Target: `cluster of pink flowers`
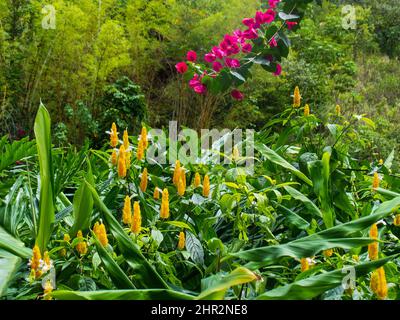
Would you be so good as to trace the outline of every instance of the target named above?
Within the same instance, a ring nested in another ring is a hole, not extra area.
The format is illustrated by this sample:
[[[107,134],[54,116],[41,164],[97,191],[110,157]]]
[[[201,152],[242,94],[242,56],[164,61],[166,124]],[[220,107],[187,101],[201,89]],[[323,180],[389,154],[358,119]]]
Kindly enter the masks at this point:
[[[239,29],[234,31],[232,35],[228,34],[224,36],[223,40],[218,46],[214,46],[211,51],[205,54],[204,59],[205,62],[211,64],[212,72],[210,76],[214,77],[225,68],[236,69],[241,67],[240,59],[233,57],[241,53],[246,54],[251,53],[253,49],[252,45],[247,41],[259,38],[259,34],[258,30],[264,25],[270,24],[275,20],[277,12],[274,9],[281,0],[269,0],[269,8],[265,12],[257,11],[254,18],[246,18],[241,22],[248,28],[243,31]],[[208,74],[205,72],[201,75],[197,74],[189,81],[189,85],[197,94],[206,94],[207,88],[202,82],[203,77]],[[186,62],[179,62],[176,66],[178,73],[185,74],[188,70],[188,66]],[[187,54],[187,61],[193,63],[197,62],[197,53],[190,50]],[[231,92],[232,97],[237,100],[241,100],[245,97],[239,90],[235,89]],[[271,48],[278,46],[277,40],[274,36],[268,43]],[[282,70],[281,66],[278,63],[274,75],[279,76]],[[289,30],[298,22],[286,22]]]

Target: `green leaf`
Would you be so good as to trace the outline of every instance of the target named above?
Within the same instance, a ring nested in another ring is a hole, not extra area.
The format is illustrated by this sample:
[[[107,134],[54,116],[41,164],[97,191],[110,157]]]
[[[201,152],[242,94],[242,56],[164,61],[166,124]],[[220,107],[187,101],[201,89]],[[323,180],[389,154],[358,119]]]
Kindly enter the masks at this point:
[[[7,289],[8,285],[13,279],[18,268],[22,260],[18,257],[10,254],[5,253],[5,254],[0,251],[0,298],[2,297]]]
[[[288,208],[282,205],[277,204],[277,206],[279,213],[282,213],[285,217],[285,222],[286,222],[296,227],[301,230],[305,230],[309,228],[310,224],[304,219]]]
[[[24,244],[24,243],[8,234],[0,225],[0,249],[2,249],[20,257],[26,259],[30,258],[32,255],[32,251],[30,248],[26,248]]]
[[[188,231],[186,234],[186,247],[192,259],[196,264],[203,265],[204,263],[204,251],[200,241],[197,238],[193,233]]]
[[[124,272],[109,254],[95,236],[94,237],[96,247],[99,255],[103,263],[105,268],[112,279],[115,286],[119,289],[133,289],[136,287],[132,283],[128,277]]]
[[[5,136],[0,139],[0,172],[10,166],[15,164],[18,161],[33,155],[36,153],[35,141],[29,141],[28,137],[22,139],[18,141],[14,141],[11,143],[8,142],[8,138],[9,137]]]
[[[270,161],[286,169],[287,169],[299,178],[311,186],[313,185],[311,180],[305,175],[300,171],[293,166],[283,158],[274,151],[263,144],[259,142],[255,142],[255,148],[265,157]]]
[[[73,207],[74,223],[72,227],[69,232],[71,236],[75,236],[79,230],[83,231],[89,229],[90,225],[93,208],[93,199],[91,191],[87,187],[85,181],[83,180],[79,188],[75,193],[73,203]],[[86,181],[94,187],[94,180],[91,167],[89,159],[87,160],[88,166],[88,171],[86,175]]]
[[[229,274],[224,276],[218,275],[214,275],[207,283],[207,289],[200,294],[197,298],[199,300],[222,300],[224,297],[227,290],[232,286],[244,284],[255,280],[258,278],[256,274],[247,269],[243,267],[239,267],[233,271]]]
[[[36,242],[42,252],[44,252],[50,237],[55,218],[54,201],[53,176],[51,147],[51,126],[49,113],[42,103],[39,107],[35,121],[34,128],[38,153],[40,172],[40,191],[39,214],[39,227]]]
[[[143,255],[138,247],[126,233],[113,215],[100,198],[96,190],[87,182],[85,182],[87,186],[92,193],[95,205],[101,210],[113,236],[117,242],[119,248],[126,261],[132,269],[134,273],[134,278],[132,281],[136,288],[168,288],[168,286],[161,277],[154,269]]]
[[[342,284],[343,279],[349,274],[347,271],[349,267],[342,268],[344,269],[327,272],[306,278],[284,286],[282,286],[266,292],[257,297],[258,300],[302,300],[311,299],[321,294]],[[358,277],[363,276],[382,266],[399,255],[398,254],[386,258],[354,266],[354,274]]]
[[[143,290],[110,290],[88,291],[84,292],[80,291],[74,291],[60,290],[52,292],[51,295],[54,298],[60,300],[192,300],[195,298],[190,295],[176,291],[169,290],[163,289],[145,289]]]
[[[303,194],[297,190],[290,186],[284,186],[284,188],[293,198],[302,202],[303,202],[306,207],[309,211],[310,214],[313,214],[319,217],[323,217],[322,213],[318,207],[307,197]]]

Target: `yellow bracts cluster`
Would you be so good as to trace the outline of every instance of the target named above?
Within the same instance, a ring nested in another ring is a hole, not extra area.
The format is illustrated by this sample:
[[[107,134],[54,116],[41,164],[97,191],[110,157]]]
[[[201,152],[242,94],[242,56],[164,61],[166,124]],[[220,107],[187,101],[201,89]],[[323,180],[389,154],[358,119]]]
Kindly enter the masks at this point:
[[[96,222],[94,226],[93,231],[100,242],[103,246],[107,246],[108,244],[108,239],[106,229],[104,224],[102,223]]]
[[[201,182],[201,177],[199,173],[197,172],[196,172],[194,180],[194,187],[196,188],[200,186]]]
[[[185,234],[184,232],[180,232],[179,236],[178,247],[179,250],[183,250],[185,247]]]
[[[63,237],[63,241],[67,243],[70,243],[71,238],[70,237],[68,233],[65,233]],[[65,257],[67,253],[66,249],[64,248],[60,250],[60,255],[63,257]]]
[[[115,123],[112,123],[112,127],[110,133],[110,144],[112,148],[115,148],[117,146],[118,142],[118,135],[117,128]]]
[[[306,104],[304,108],[304,116],[307,117],[310,115],[310,108],[308,104]]]
[[[37,245],[35,245],[32,251],[33,253],[33,255],[31,259],[30,260],[31,274],[36,278],[40,277],[42,275],[42,271],[40,269],[40,263],[42,258],[39,246]]]
[[[44,286],[44,297],[43,295],[44,300],[52,300],[52,298],[49,294],[53,291],[53,287],[50,280],[47,280]]]
[[[181,166],[178,172],[178,176],[177,189],[179,195],[182,196],[185,194],[186,188],[186,173],[184,168],[182,167]]]
[[[294,91],[293,100],[293,106],[297,108],[298,107],[300,107],[301,103],[301,98],[300,91],[298,86],[296,86]]]
[[[142,221],[140,207],[139,202],[135,201],[134,204],[134,211],[132,219],[131,228],[131,232],[137,235],[140,233],[141,229],[141,225]]]
[[[144,127],[142,127],[142,128],[139,141],[138,143],[137,152],[137,159],[141,161],[144,158],[146,149],[147,149],[148,145],[147,129]]]
[[[203,195],[204,197],[208,197],[210,192],[210,183],[209,176],[207,175],[204,176],[203,185]]]
[[[117,165],[118,161],[117,154],[116,150],[113,150],[111,157],[111,161],[112,165],[115,165],[113,166]]]
[[[373,272],[371,276],[370,287],[373,292],[377,295],[379,299],[385,299],[387,296],[388,291],[387,284],[384,267],[382,266]]]
[[[119,150],[118,163],[118,176],[121,178],[125,178],[127,173],[126,160],[126,151],[124,146],[122,145],[121,145]]]
[[[140,184],[140,188],[142,192],[146,192],[147,188],[148,180],[148,173],[147,168],[144,168],[143,172],[142,172]]]
[[[301,258],[300,262],[301,264],[301,272],[304,272],[310,269],[310,264],[309,266],[308,258]]]
[[[394,225],[396,226],[400,226],[400,214],[397,214],[394,219]]]
[[[341,115],[341,106],[340,105],[336,105],[335,110],[336,115],[339,116]]]
[[[168,219],[170,215],[169,206],[169,195],[168,190],[169,189],[165,188],[162,193],[162,201],[160,209],[160,217],[163,219]]]
[[[80,255],[84,255],[88,252],[87,243],[84,241],[82,232],[80,229],[77,234],[77,238],[81,241],[76,245],[76,249]]]
[[[379,175],[377,172],[374,172],[372,187],[374,191],[375,190],[379,187],[380,184],[380,180]]]
[[[179,178],[180,172],[181,167],[180,162],[181,161],[177,160],[176,159],[175,166],[173,174],[173,183],[176,187],[177,186]]]
[[[160,196],[160,191],[158,187],[155,187],[153,195],[153,197],[155,200],[159,200]]]
[[[129,196],[126,196],[124,200],[124,204],[123,208],[122,219],[123,223],[129,225],[131,222],[131,214],[132,216],[131,209],[131,200]]]
[[[369,258],[372,262],[372,260],[378,260],[379,246],[378,242],[373,242],[368,245],[368,252]],[[369,234],[372,239],[378,239],[378,229],[376,224],[373,224],[370,229],[370,230]]]
[[[126,128],[124,131],[123,138],[123,143],[125,150],[128,150],[130,145],[129,140],[128,132]]]
[[[323,255],[328,258],[329,256],[330,258],[333,254],[333,249],[328,249],[323,251]]]
[[[381,167],[384,163],[384,160],[383,159],[379,159],[378,163]]]

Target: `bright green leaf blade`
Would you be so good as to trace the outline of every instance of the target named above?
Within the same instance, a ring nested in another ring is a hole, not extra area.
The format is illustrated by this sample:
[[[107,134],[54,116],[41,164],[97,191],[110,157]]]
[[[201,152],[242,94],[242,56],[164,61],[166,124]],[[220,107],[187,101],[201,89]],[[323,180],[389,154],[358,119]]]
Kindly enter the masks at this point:
[[[307,197],[303,194],[297,190],[290,186],[285,186],[284,189],[295,199],[300,201],[304,203],[305,207],[307,208],[310,213],[322,218],[324,216],[323,215],[319,208]]]
[[[22,258],[29,259],[32,255],[32,251],[30,248],[26,248],[23,242],[13,237],[9,234],[0,226],[0,249],[2,249],[18,256]]]
[[[0,298],[3,296],[7,288],[9,283],[11,282],[14,277],[15,273],[18,268],[20,263],[21,263],[21,259],[19,257],[9,254],[2,254],[0,251]]]
[[[51,131],[50,115],[42,103],[38,110],[34,126],[40,169],[40,191],[39,214],[39,227],[36,242],[42,252],[44,252],[51,235],[52,228],[55,218],[53,184],[52,157],[51,154]]]

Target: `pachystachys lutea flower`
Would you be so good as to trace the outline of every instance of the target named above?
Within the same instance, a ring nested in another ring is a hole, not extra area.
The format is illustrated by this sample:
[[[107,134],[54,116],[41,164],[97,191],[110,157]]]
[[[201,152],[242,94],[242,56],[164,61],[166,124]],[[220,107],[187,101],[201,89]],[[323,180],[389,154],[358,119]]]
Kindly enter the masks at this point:
[[[148,183],[148,173],[147,168],[144,168],[144,169],[141,175],[140,186],[140,188],[142,192],[146,192]]]
[[[304,116],[307,117],[310,115],[310,108],[308,104],[306,104],[304,108]]]
[[[185,247],[185,234],[182,230],[182,233],[181,231],[179,235],[178,248],[179,250],[183,250]]]
[[[387,284],[384,267],[382,266],[373,272],[371,275],[370,287],[372,291],[376,294],[378,298],[383,300],[387,297],[388,291]]]
[[[115,148],[118,144],[118,136],[117,127],[115,123],[112,123],[112,127],[110,132],[110,144],[112,148]]]
[[[136,155],[138,160],[140,161],[144,159],[145,152],[145,148],[144,146],[145,144],[141,138],[138,142],[137,150],[137,154]]]
[[[204,197],[208,197],[210,192],[210,183],[209,176],[207,175],[204,176],[203,185],[203,195]]]
[[[301,258],[300,262],[301,266],[301,272],[305,272],[305,271],[309,270],[310,267],[309,260],[308,258]]]
[[[400,213],[397,213],[399,214],[395,214],[397,215],[395,216],[393,224],[398,227],[400,226]]]
[[[44,300],[52,300],[52,298],[50,294],[53,290],[54,289],[50,279],[49,279],[45,282],[44,287],[44,294],[43,296]]]
[[[65,242],[64,245],[69,244],[71,239],[68,233],[65,233],[63,237],[63,241]],[[60,256],[65,257],[67,253],[67,252],[66,248],[64,248],[60,250]]]
[[[130,145],[129,140],[128,132],[126,128],[124,131],[123,138],[123,143],[125,150],[129,150]]]
[[[194,182],[194,187],[196,188],[200,186],[201,182],[201,177],[199,173],[197,172],[195,173]]]
[[[93,231],[99,241],[104,247],[108,245],[108,239],[106,229],[104,224],[102,223],[96,222],[94,226]]]
[[[332,256],[333,254],[333,249],[328,249],[323,251],[323,255],[327,258]]]
[[[131,208],[131,200],[129,196],[126,196],[124,200],[124,203],[122,215],[122,220],[124,224],[130,225],[131,223],[131,215],[132,217]]]
[[[77,238],[81,241],[76,245],[76,249],[80,255],[85,255],[87,252],[88,251],[87,244],[84,240],[83,235],[81,230],[79,230],[77,234]]]
[[[134,204],[134,211],[132,219],[131,228],[131,232],[137,235],[140,233],[141,229],[142,220],[141,215],[140,207],[139,202],[135,201]]]
[[[374,260],[378,260],[379,246],[378,242],[375,241],[375,242],[369,244],[368,247],[368,252],[369,258],[371,261]],[[378,239],[378,229],[376,224],[373,224],[370,229],[369,236],[370,234],[370,238],[374,239]]]
[[[383,159],[379,159],[378,163],[381,167],[384,163],[384,160]]]
[[[115,165],[113,166],[117,165],[118,161],[117,157],[117,153],[116,150],[113,150],[112,154],[111,155],[111,161],[112,165]]]
[[[35,245],[32,251],[33,254],[31,259],[29,260],[29,264],[31,268],[31,275],[35,278],[37,278],[41,276],[42,274],[42,270],[41,272],[40,266],[42,262],[42,258],[39,246],[37,245]]]
[[[160,196],[160,191],[158,187],[155,187],[153,195],[153,197],[155,200],[159,200]]]
[[[141,131],[140,138],[141,139],[143,144],[144,150],[146,150],[148,146],[148,140],[147,131],[146,127],[143,126]]]
[[[300,91],[298,86],[296,86],[294,91],[293,100],[293,106],[296,107],[296,108],[301,106],[301,98]]]
[[[180,166],[180,162],[181,161],[177,160],[176,159],[175,166],[173,174],[173,183],[176,187],[177,185],[179,180],[180,172],[181,164]]]
[[[372,187],[374,191],[375,190],[379,187],[380,183],[380,178],[378,173],[376,172],[374,172]]]
[[[162,201],[160,209],[160,217],[163,219],[168,219],[170,215],[169,206],[169,195],[167,187],[166,189],[165,187],[162,193]]]
[[[124,146],[122,145],[120,146],[118,157],[118,169],[117,167],[118,172],[118,176],[121,178],[125,178],[127,173],[126,160],[126,151]]]

